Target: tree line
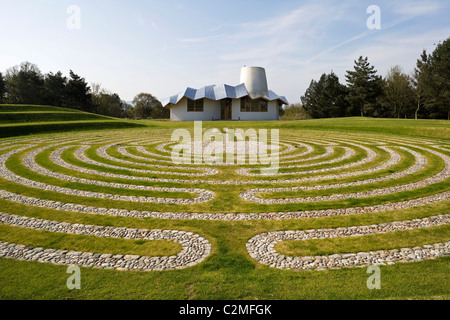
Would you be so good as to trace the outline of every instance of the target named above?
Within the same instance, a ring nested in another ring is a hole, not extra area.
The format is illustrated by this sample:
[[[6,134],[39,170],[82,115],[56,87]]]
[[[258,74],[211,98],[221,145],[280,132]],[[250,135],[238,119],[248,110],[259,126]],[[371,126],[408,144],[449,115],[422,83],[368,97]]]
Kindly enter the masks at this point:
[[[362,116],[385,118],[442,119],[450,119],[450,37],[438,45],[430,55],[424,50],[417,63],[413,73],[409,75],[404,72],[400,66],[393,66],[384,78],[376,73],[375,67],[370,64],[367,57],[360,57],[355,62],[354,69],[346,72],[346,85],[340,83],[338,76],[333,71],[329,74],[323,74],[318,81],[312,80],[309,87],[301,98],[303,108],[307,114],[313,118],[324,118]]]
[[[93,83],[90,87],[85,79],[70,70],[68,78],[59,71],[55,73],[42,74],[38,66],[29,62],[24,62],[19,65],[9,68],[4,75],[0,72],[0,103],[14,104],[47,105],[69,108],[119,118],[142,119],[166,119],[170,118],[170,112],[167,108],[163,108],[160,102],[152,95],[148,93],[141,93],[135,96],[132,105],[121,99],[119,95],[102,88],[100,84]]]

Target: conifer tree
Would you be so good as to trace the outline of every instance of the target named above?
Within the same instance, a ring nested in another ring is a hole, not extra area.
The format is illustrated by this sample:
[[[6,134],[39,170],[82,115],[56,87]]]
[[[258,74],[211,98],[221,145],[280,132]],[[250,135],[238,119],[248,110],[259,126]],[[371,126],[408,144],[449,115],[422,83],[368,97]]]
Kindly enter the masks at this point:
[[[365,110],[372,108],[377,104],[376,98],[382,93],[382,77],[377,75],[377,72],[374,67],[370,65],[367,58],[360,57],[355,63],[354,70],[352,71],[347,71],[346,79],[349,92],[347,99],[350,105],[348,115],[353,116],[361,115],[362,117],[366,115]]]
[[[6,85],[5,87],[5,81],[1,72],[0,73],[0,104],[3,103],[3,99],[5,94]]]

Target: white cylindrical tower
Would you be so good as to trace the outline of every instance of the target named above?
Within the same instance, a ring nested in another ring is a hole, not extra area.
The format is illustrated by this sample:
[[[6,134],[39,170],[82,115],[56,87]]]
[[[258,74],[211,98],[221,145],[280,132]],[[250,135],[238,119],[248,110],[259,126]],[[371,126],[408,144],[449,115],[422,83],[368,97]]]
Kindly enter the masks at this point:
[[[243,67],[241,70],[241,74],[240,83],[244,83],[248,92],[252,98],[262,97],[268,95],[268,86],[266,74],[265,69],[261,67]]]

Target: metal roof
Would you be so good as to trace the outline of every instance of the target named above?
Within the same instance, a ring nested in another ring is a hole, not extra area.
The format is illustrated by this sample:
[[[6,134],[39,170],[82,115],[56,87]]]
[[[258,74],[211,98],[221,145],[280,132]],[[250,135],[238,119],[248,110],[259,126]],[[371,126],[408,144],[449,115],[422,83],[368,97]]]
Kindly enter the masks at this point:
[[[237,99],[247,96],[249,96],[253,99],[262,98],[266,100],[271,101],[279,100],[285,104],[289,104],[287,100],[284,96],[279,96],[274,92],[270,90],[263,92],[259,92],[255,94],[250,94],[243,83],[236,86],[232,86],[224,84],[218,85],[212,85],[208,86],[198,89],[188,87],[182,92],[178,94],[162,100],[161,102],[164,107],[170,104],[178,104],[184,96],[192,100],[207,99],[218,101],[226,98]]]

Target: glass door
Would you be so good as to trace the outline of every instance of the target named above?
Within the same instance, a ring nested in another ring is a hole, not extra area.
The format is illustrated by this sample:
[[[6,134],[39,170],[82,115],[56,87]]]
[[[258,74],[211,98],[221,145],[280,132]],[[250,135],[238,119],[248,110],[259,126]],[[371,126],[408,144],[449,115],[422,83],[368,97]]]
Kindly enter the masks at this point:
[[[232,120],[232,99],[226,98],[228,99],[225,99],[221,100],[221,114],[222,120]]]

